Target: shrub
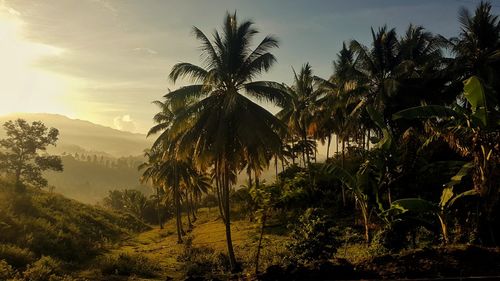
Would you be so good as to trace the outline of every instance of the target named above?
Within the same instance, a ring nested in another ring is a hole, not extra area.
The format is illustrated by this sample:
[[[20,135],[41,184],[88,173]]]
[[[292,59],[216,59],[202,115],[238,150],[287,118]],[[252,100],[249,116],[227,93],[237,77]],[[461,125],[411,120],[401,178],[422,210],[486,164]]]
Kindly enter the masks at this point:
[[[178,260],[183,263],[183,269],[186,275],[190,277],[210,277],[210,275],[220,275],[230,270],[230,264],[228,256],[224,254],[207,247],[193,247],[191,238],[187,237],[185,240],[183,253],[179,256]]]
[[[35,261],[35,257],[33,253],[26,249],[13,245],[0,245],[0,260],[5,260],[9,264],[15,268],[24,268],[29,264]]]
[[[1,260],[0,258],[0,280],[6,280],[14,277],[15,272],[11,265],[9,265],[5,260]]]
[[[0,187],[0,259],[4,259],[14,268],[24,268],[42,255],[53,257],[66,262],[73,262],[77,261],[84,262],[94,258],[97,253],[109,243],[133,232],[148,229],[146,225],[140,222],[133,215],[115,213],[104,209],[83,204],[73,200],[67,199],[60,195],[52,194],[37,190],[28,190],[21,194],[4,190]]]
[[[25,281],[36,281],[59,280],[63,277],[59,277],[62,273],[62,269],[61,262],[53,258],[46,256],[44,256],[34,263],[29,265],[25,272],[23,274]]]
[[[333,224],[328,218],[328,217],[322,214],[320,209],[309,208],[299,219],[298,223],[294,227],[291,233],[291,241],[287,243],[287,247],[291,255],[290,260],[303,263],[315,260],[329,259],[336,252],[339,245],[333,226]]]
[[[101,271],[103,274],[112,275],[120,275],[124,276],[137,275],[143,277],[154,277],[160,268],[159,264],[155,261],[152,260],[141,254],[119,253],[121,254],[110,254],[103,257],[99,262]]]

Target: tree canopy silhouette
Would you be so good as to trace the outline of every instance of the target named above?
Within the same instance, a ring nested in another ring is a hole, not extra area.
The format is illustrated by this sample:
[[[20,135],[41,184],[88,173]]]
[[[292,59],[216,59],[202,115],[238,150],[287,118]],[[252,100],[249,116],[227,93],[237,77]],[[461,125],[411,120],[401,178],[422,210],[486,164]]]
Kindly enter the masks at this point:
[[[7,137],[4,139],[0,140],[0,146],[4,149],[0,153],[0,170],[9,175],[14,175],[16,189],[21,190],[25,184],[30,184],[39,187],[47,186],[48,182],[42,176],[42,172],[46,170],[63,171],[63,166],[60,157],[46,154],[48,153],[41,154],[38,152],[44,152],[49,145],[55,146],[58,139],[59,131],[54,128],[47,128],[41,121],[36,121],[29,124],[25,119],[18,119],[14,121],[10,120],[3,124]]]

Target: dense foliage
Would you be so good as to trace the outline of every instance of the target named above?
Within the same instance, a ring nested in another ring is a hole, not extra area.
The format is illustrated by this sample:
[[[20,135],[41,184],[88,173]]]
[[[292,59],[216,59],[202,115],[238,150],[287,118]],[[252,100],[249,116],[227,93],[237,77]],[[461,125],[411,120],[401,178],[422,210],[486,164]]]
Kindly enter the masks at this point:
[[[499,218],[500,196],[498,165],[500,157],[499,86],[495,78],[499,73],[500,22],[488,3],[482,1],[473,14],[466,10],[459,11],[460,31],[458,38],[445,38],[411,23],[402,35],[387,26],[372,30],[372,43],[366,46],[355,40],[345,43],[333,63],[334,73],[326,79],[314,75],[312,66],[306,62],[299,71],[293,71],[293,83],[288,85],[271,82],[254,82],[257,76],[269,70],[276,59],[269,51],[278,45],[277,40],[268,36],[253,50],[249,45],[256,32],[251,21],[239,22],[235,14],[227,14],[221,32],[216,30],[211,41],[200,29],[194,28],[195,37],[201,41],[203,66],[182,62],[173,67],[169,77],[174,81],[185,78],[194,84],[179,88],[165,95],[165,100],[156,102],[162,110],[154,117],[158,124],[150,130],[152,134],[160,133],[152,150],[161,156],[149,166],[190,163],[198,170],[211,174],[221,216],[226,226],[226,238],[232,269],[237,269],[231,238],[230,219],[231,202],[241,215],[257,220],[261,223],[260,240],[267,220],[297,219],[311,208],[323,207],[329,217],[346,218],[353,212],[357,220],[353,228],[362,233],[366,244],[376,235],[376,242],[389,249],[400,249],[418,240],[434,245],[465,241],[487,245],[497,245],[500,240]],[[296,255],[307,254],[306,248],[312,250],[310,257],[322,258],[332,243],[313,243],[325,229],[302,216],[295,231],[300,236],[317,238],[295,243]],[[175,203],[181,173],[162,174],[156,173],[153,178],[157,185],[164,183],[173,188]],[[262,173],[273,162],[276,175],[271,189],[263,190]],[[275,116],[248,98],[273,102],[280,109]],[[246,188],[231,191],[239,173],[248,177]],[[327,144],[326,162],[318,163],[318,142]],[[336,153],[329,152],[332,141],[336,142]],[[260,241],[257,247],[257,262],[261,246]],[[312,233],[300,232],[306,226]],[[266,194],[266,200],[259,199],[259,195]]]
[[[104,242],[145,227],[136,218],[161,228],[149,241],[173,241],[170,248],[179,250],[177,262],[182,262],[180,269],[190,276],[212,276],[243,270],[269,280],[277,280],[279,275],[294,276],[298,279],[326,279],[320,274],[341,272],[347,278],[408,278],[404,272],[419,274],[427,268],[432,271],[431,277],[458,276],[457,272],[439,272],[438,265],[450,271],[446,261],[463,265],[467,253],[479,259],[482,252],[498,257],[500,238],[500,102],[500,20],[491,11],[491,4],[482,1],[473,13],[461,9],[459,16],[460,28],[458,38],[446,38],[412,24],[401,34],[386,26],[371,30],[371,45],[364,45],[355,40],[345,42],[333,62],[334,71],[329,78],[316,77],[309,62],[293,73],[291,84],[255,80],[270,69],[276,60],[271,51],[279,45],[276,38],[266,35],[256,46],[252,44],[258,32],[251,21],[240,21],[235,14],[226,14],[221,30],[216,30],[210,38],[195,26],[193,31],[201,46],[202,66],[182,62],[173,66],[169,76],[173,83],[185,78],[189,83],[166,94],[163,99],[153,103],[160,107],[148,136],[156,135],[154,145],[144,153],[144,162],[137,165],[142,174],[140,182],[151,187],[151,197],[132,189],[110,191],[103,202],[106,207],[123,213],[119,215],[66,200],[56,195],[40,192],[25,193],[6,191],[0,195],[10,200],[0,200],[0,209],[5,215],[0,216],[0,268],[10,275],[24,269],[24,277],[58,275],[59,261],[81,261],[101,250]],[[160,267],[144,255],[156,249],[145,249],[144,254],[111,253],[100,260],[102,274],[154,276]],[[400,275],[383,272],[379,263],[395,263],[393,254],[399,254],[409,266],[392,270]],[[213,233],[223,236],[227,255],[210,247],[222,241],[195,241],[197,235],[213,238]],[[195,223],[201,216],[200,207],[207,209],[204,224],[214,227],[204,232],[196,233]],[[271,102],[279,109],[274,116],[257,101]],[[55,142],[58,133],[50,131],[48,139],[38,149]],[[234,236],[234,224],[245,220],[246,241],[241,227]],[[217,208],[218,218],[209,218],[210,208]],[[320,144],[327,146],[325,160],[319,151]],[[485,272],[499,274],[498,264]],[[470,265],[465,271],[471,274],[480,273]],[[265,275],[258,275],[264,265],[269,266]],[[276,251],[264,259],[263,252]],[[351,254],[350,261],[337,258],[347,256]],[[29,159],[36,159],[36,148]],[[215,232],[217,220],[222,228]],[[417,261],[418,268],[412,264],[412,257]]]
[[[59,133],[57,129],[53,128],[48,129],[42,122],[37,121],[30,124],[21,118],[14,121],[8,121],[3,124],[7,138],[0,140],[0,145],[3,150],[0,154],[0,170],[9,175],[13,176],[18,189],[22,189],[24,184],[31,184],[40,187],[47,186],[47,181],[42,176],[42,172],[46,170],[62,171],[63,167],[59,156],[41,155],[39,151],[45,151],[48,145],[56,145]]]

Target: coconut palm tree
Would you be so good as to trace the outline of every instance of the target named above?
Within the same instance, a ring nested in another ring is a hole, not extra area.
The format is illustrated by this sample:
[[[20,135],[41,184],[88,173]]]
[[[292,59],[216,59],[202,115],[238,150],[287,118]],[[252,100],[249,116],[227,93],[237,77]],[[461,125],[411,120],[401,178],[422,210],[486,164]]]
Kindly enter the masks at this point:
[[[457,38],[451,38],[449,42],[451,45],[451,49],[456,56],[454,61],[455,67],[460,69],[459,73],[462,75],[457,78],[462,80],[473,75],[480,77],[487,85],[495,84],[497,93],[500,87],[497,77],[500,65],[500,23],[498,16],[491,14],[491,4],[486,2],[481,2],[476,9],[474,15],[471,15],[470,11],[464,8],[459,13],[459,21],[461,25],[461,32]]]
[[[143,163],[138,166],[138,170],[143,170],[143,174],[141,175],[140,182],[144,184],[150,182],[154,188],[155,194],[154,199],[156,200],[157,214],[158,222],[161,230],[163,226],[160,204],[161,205],[162,190],[162,186],[161,179],[158,175],[161,166],[160,161],[160,152],[156,149],[151,150],[147,150],[143,153],[147,160]]]
[[[357,70],[362,74],[367,85],[366,99],[363,103],[371,103],[378,111],[383,111],[388,98],[397,91],[398,84],[395,78],[395,70],[400,61],[399,54],[399,43],[395,29],[388,29],[386,26],[379,28],[377,32],[371,29],[372,37],[372,47],[368,48],[355,40],[351,41],[350,45],[350,49],[355,52],[358,61]]]
[[[170,73],[170,79],[174,82],[185,77],[195,84],[180,88],[166,95],[167,100],[174,103],[189,99],[195,101],[175,117],[169,138],[175,145],[175,157],[179,159],[192,157],[199,168],[213,166],[215,185],[220,204],[221,216],[225,225],[228,254],[233,272],[238,269],[231,238],[231,228],[229,192],[235,181],[235,176],[245,160],[245,151],[250,148],[258,154],[265,154],[268,150],[276,151],[282,146],[278,132],[283,127],[278,119],[251,99],[274,102],[279,105],[283,100],[283,91],[278,83],[266,81],[253,81],[257,76],[269,70],[276,60],[269,51],[278,46],[278,41],[273,36],[266,36],[255,48],[251,49],[251,42],[258,32],[251,21],[238,22],[237,15],[228,13],[225,18],[221,32],[215,30],[212,41],[198,28],[193,29],[194,34],[201,43],[203,66],[199,66],[189,63],[179,63],[174,65]]]
[[[151,160],[150,169],[144,170],[155,180],[157,184],[161,183],[165,191],[171,191],[175,210],[176,220],[176,224],[178,239],[178,243],[183,243],[182,237],[184,233],[182,225],[181,209],[182,193],[182,186],[186,189],[190,182],[193,175],[191,162],[175,159],[173,151],[175,147],[174,143],[168,137],[176,115],[181,114],[185,107],[189,105],[189,100],[173,102],[167,100],[165,101],[156,101],[152,102],[161,109],[153,118],[156,124],[148,131],[148,137],[152,135],[159,134],[152,147]],[[191,221],[188,215],[189,223],[189,227],[191,227]],[[184,199],[187,203],[187,198]]]
[[[302,148],[302,152],[303,162],[305,166],[309,166],[310,162],[311,147],[309,143],[309,128],[314,124],[313,119],[316,101],[321,94],[320,88],[315,87],[315,79],[313,75],[311,66],[306,62],[298,73],[293,70],[294,78],[294,84],[290,87],[285,86],[286,89],[285,102],[282,110],[278,112],[276,116],[284,123],[286,124],[293,141],[296,142],[298,146]]]

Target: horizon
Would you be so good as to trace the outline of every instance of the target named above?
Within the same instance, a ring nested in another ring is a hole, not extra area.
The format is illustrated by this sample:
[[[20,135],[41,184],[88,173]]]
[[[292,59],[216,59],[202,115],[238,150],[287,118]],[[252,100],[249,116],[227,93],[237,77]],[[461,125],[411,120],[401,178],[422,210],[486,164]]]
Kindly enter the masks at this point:
[[[0,114],[0,119],[4,118],[13,117],[17,117],[25,115],[38,115],[57,116],[69,119],[73,121],[79,121],[91,123],[91,124],[107,128],[118,131],[135,135],[139,135],[146,136],[146,133],[140,132],[133,132],[121,129],[115,128],[109,125],[104,124],[100,124],[89,120],[78,118],[74,118],[61,113],[41,112],[12,112],[10,113],[4,114]],[[42,121],[44,120],[39,120]]]
[[[302,64],[310,62],[316,75],[327,78],[332,74],[332,62],[344,41],[355,39],[363,43],[370,43],[370,26],[376,29],[385,24],[389,27],[395,27],[399,35],[411,23],[422,26],[432,32],[448,37],[456,36],[460,30],[457,17],[460,6],[472,10],[479,1],[395,1],[391,0],[374,2],[352,1],[348,3],[341,1],[320,1],[317,6],[298,1],[286,2],[279,1],[271,2],[218,1],[214,4],[175,1],[171,2],[150,2],[145,6],[143,2],[106,0],[34,2],[22,0],[2,0],[0,4],[0,33],[5,44],[0,44],[4,67],[0,74],[0,93],[4,102],[0,109],[0,115],[16,112],[35,113],[55,113],[124,131],[144,134],[153,125],[152,116],[158,109],[150,102],[161,98],[168,91],[181,87],[183,83],[173,84],[166,78],[173,64],[181,61],[199,63],[198,42],[191,34],[191,26],[197,26],[208,33],[221,25],[221,19],[226,11],[236,11],[241,19],[252,19],[260,32],[259,38],[269,34],[277,36],[280,41],[280,48],[276,50],[277,62],[263,78],[289,84],[292,79],[292,68],[299,69]],[[493,2],[493,12],[498,13],[500,6]],[[276,108],[265,104],[266,109],[274,113]]]

